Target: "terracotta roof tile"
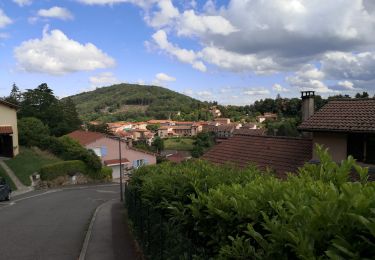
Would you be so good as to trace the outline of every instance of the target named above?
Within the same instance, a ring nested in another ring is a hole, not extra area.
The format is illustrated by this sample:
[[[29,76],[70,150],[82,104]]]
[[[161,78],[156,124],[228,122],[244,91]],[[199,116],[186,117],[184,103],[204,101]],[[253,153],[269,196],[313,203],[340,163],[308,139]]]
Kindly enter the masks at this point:
[[[18,109],[19,107],[19,106],[12,103],[10,103],[4,100],[0,99],[0,104],[4,105],[5,106],[9,107],[13,109]]]
[[[307,120],[302,123],[298,128],[299,130],[310,131],[323,131],[342,132],[375,133],[375,99],[345,99],[341,100],[337,100],[331,101]]]
[[[295,172],[298,168],[302,166],[312,158],[312,141],[309,139],[305,139],[281,137],[267,136],[244,134],[238,134],[225,141],[215,146],[205,154],[204,153],[203,159],[219,164],[232,163],[241,167],[245,167],[252,163],[263,169],[268,167],[274,169],[279,177],[285,177],[287,172]]]
[[[107,137],[104,134],[96,132],[85,131],[79,130],[77,130],[73,132],[68,134],[68,136],[77,141],[82,145],[84,146],[93,142],[94,142],[99,139]]]

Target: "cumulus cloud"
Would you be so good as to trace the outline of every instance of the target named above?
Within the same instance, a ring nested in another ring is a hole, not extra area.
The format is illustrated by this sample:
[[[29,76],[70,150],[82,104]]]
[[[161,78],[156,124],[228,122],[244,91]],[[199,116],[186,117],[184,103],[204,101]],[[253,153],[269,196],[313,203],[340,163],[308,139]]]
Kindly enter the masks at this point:
[[[40,9],[38,12],[38,16],[42,17],[51,18],[55,18],[63,20],[71,20],[74,18],[70,11],[68,9],[56,6],[55,6],[48,9]]]
[[[244,94],[252,96],[254,95],[256,96],[260,96],[270,94],[270,91],[268,89],[262,88],[249,88],[243,92]]]
[[[195,35],[214,34],[223,35],[225,36],[230,34],[239,30],[232,25],[228,20],[221,16],[217,15],[196,15],[195,10],[186,10],[181,16],[178,20],[177,33],[180,35],[190,36]]]
[[[298,90],[302,91],[306,91],[313,90],[318,92],[319,93],[331,93],[335,92],[334,90],[329,88],[323,81],[325,74],[321,71],[311,64],[306,64],[308,65],[305,65],[292,76],[286,78],[286,81],[293,87]]]
[[[206,71],[206,67],[202,62],[198,60],[198,56],[197,55],[194,51],[181,48],[169,42],[168,39],[166,32],[163,30],[158,30],[152,37],[154,41],[158,48],[164,51],[168,54],[176,58],[180,61],[184,63],[188,63],[194,66],[192,67],[201,71]]]
[[[14,48],[14,55],[21,70],[33,72],[45,73],[55,75],[62,75],[68,73],[80,71],[88,71],[103,68],[111,67],[115,65],[115,60],[91,43],[82,44],[69,38],[60,30],[53,30],[50,32],[45,28],[42,39],[32,39],[25,41],[19,46]]]
[[[159,73],[155,75],[156,80],[157,80],[161,82],[169,82],[176,81],[176,78],[175,78],[164,73]]]
[[[146,15],[146,19],[151,26],[159,28],[160,27],[167,25],[171,22],[171,20],[179,16],[179,10],[175,7],[174,6],[171,0],[161,0],[156,2],[159,10],[154,12],[150,15]]]
[[[12,20],[6,15],[2,9],[0,9],[0,28],[3,28],[12,23]]]
[[[22,7],[27,5],[31,5],[32,4],[32,0],[14,0],[12,1]]]
[[[112,72],[103,72],[96,75],[90,77],[89,80],[90,83],[92,88],[98,87],[107,86],[115,84],[120,83],[120,82]]]
[[[279,84],[274,84],[272,87],[273,90],[279,92],[289,92],[290,90],[286,88]]]

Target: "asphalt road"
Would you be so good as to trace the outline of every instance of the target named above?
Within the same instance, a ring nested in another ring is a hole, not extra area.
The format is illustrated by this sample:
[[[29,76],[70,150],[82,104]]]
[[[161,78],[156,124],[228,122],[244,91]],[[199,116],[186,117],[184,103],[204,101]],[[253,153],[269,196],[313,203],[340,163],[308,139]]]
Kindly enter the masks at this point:
[[[0,259],[24,260],[35,259],[41,260],[50,259],[56,260],[65,259],[69,260],[78,259],[91,218],[96,208],[100,205],[109,200],[118,199],[119,195],[119,189],[118,185],[107,186],[99,185],[97,186],[88,186],[73,188],[69,188],[46,191],[38,191],[25,194],[21,196],[12,198],[11,202],[0,202]]]

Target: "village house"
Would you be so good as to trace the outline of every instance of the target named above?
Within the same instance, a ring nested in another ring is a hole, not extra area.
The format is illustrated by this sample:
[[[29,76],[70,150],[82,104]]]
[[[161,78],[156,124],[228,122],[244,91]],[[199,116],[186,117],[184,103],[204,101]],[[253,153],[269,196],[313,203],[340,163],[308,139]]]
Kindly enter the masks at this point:
[[[257,122],[262,123],[266,121],[276,121],[278,117],[277,118],[277,114],[271,113],[264,113],[264,115],[257,116],[256,118]]]
[[[232,121],[228,118],[217,118],[213,120],[215,121],[214,122],[219,124],[220,125],[230,124],[231,122]]]
[[[165,126],[161,126],[158,130],[158,136],[162,138],[171,137],[189,137],[196,136],[200,131],[199,132],[200,127],[193,122],[189,122],[191,123],[187,125],[181,125]]]
[[[18,106],[2,100],[0,100],[0,157],[12,157],[16,156],[19,152],[18,134],[17,119],[17,110]]]
[[[120,166],[119,147],[119,143],[118,139],[112,138],[101,133],[77,130],[67,135],[79,143],[86,148],[93,150],[99,157],[104,165],[111,167],[113,171],[112,175],[113,179],[118,179],[120,176]],[[156,155],[152,153],[143,151],[130,147],[125,141],[121,141],[121,164],[123,165],[123,169],[137,168],[144,165],[156,164]]]
[[[209,111],[213,116],[215,118],[220,117],[222,114],[220,110],[215,106],[213,106]]]
[[[374,179],[375,165],[375,99],[341,99],[331,101],[319,111],[314,114],[314,92],[302,92],[302,114],[303,122],[298,129],[304,132],[303,137],[299,138],[287,137],[268,136],[261,133],[261,129],[242,129],[236,130],[231,138],[215,146],[206,153],[202,158],[217,164],[232,163],[243,168],[249,164],[254,164],[263,169],[271,168],[279,177],[284,178],[287,172],[295,172],[307,162],[317,163],[317,155],[313,153],[314,144],[319,144],[329,149],[334,161],[339,163],[351,155],[361,164],[369,167],[370,180]]]
[[[334,160],[339,162],[351,155],[359,162],[366,164],[375,164],[375,99],[342,99],[332,100],[317,112],[315,114],[313,108],[314,92],[308,93],[304,92],[302,97],[304,101],[306,113],[304,115],[305,119],[298,129],[312,134],[313,143],[322,145],[328,148]],[[312,159],[317,159],[315,153]]]

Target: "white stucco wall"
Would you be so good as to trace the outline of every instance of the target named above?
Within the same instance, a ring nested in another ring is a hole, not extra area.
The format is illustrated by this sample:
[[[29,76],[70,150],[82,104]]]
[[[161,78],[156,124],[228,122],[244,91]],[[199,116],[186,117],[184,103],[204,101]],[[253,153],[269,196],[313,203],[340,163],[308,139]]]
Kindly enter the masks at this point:
[[[329,149],[329,153],[330,153],[334,161],[339,162],[347,158],[347,136],[346,134],[334,133],[319,133],[315,132],[313,135],[313,140],[314,144],[319,143],[317,144],[324,145],[324,147]],[[317,156],[314,151],[313,159],[317,159]]]

